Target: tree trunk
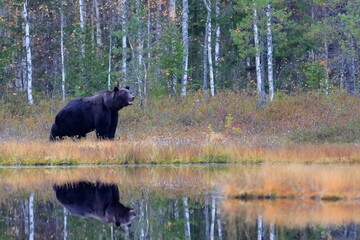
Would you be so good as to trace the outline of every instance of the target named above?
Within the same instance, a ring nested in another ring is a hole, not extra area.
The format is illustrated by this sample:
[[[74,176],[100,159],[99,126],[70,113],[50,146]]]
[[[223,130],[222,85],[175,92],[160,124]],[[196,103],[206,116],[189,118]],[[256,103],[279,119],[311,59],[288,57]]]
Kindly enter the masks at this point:
[[[324,56],[325,54],[324,59],[325,57],[324,62],[325,79],[324,85],[325,89],[325,95],[328,96],[329,86],[329,74],[328,70],[329,72],[328,59],[328,44],[326,39],[325,38],[324,47]]]
[[[253,8],[254,16],[254,22],[253,26],[254,32],[254,41],[256,54],[255,58],[256,66],[257,86],[257,106],[259,107],[263,107],[266,105],[265,92],[263,92],[263,87],[262,68],[260,58],[261,60],[260,46],[259,41],[258,24],[257,26],[258,22],[257,10]]]
[[[35,223],[34,222],[34,193],[31,193],[29,199],[29,240],[34,240],[34,233],[35,229],[34,227]]]
[[[212,197],[211,213],[211,217],[210,232],[210,239],[213,240],[214,240],[215,230],[215,224],[216,208],[216,202],[214,197]]]
[[[262,240],[263,229],[263,225],[262,216],[259,215],[258,217],[257,226],[257,240]]]
[[[96,41],[98,46],[102,46],[102,38],[101,21],[99,7],[98,0],[94,0],[95,9],[96,25]]]
[[[188,65],[189,45],[188,26],[188,13],[189,11],[188,0],[183,0],[183,4],[182,23],[182,32],[184,51],[183,64],[183,68],[182,87],[181,93],[182,97],[187,95],[187,91]]]
[[[64,225],[63,234],[64,240],[67,240],[68,235],[67,226],[67,217],[68,213],[66,209],[67,208],[63,208],[64,221]]]
[[[169,0],[169,14],[170,20],[171,22],[175,22],[176,20],[176,0]]]
[[[108,90],[111,90],[111,79],[112,63],[112,50],[113,46],[112,41],[112,25],[110,22],[109,37],[109,49],[108,66]]]
[[[267,17],[267,50],[268,70],[268,76],[269,88],[270,102],[272,102],[274,97],[274,92],[273,73],[273,47],[272,38],[271,19],[271,6],[269,5],[268,4],[266,13]]]
[[[209,203],[208,195],[206,193],[205,198],[205,205],[204,209],[205,223],[205,239],[209,239],[209,213],[208,209]]]
[[[220,43],[221,31],[219,22],[220,10],[220,0],[216,0],[216,5],[215,10],[216,20],[215,33],[216,37],[215,44],[215,79],[217,83],[218,84],[219,84],[220,76],[219,66],[220,60]]]
[[[210,92],[211,96],[215,96],[214,76],[213,66],[212,55],[212,49],[211,45],[212,37],[211,31],[212,27],[211,22],[211,1],[205,0],[204,1],[204,3],[206,7],[207,11],[206,29],[207,33],[207,39],[206,43],[207,49],[207,53],[209,69],[210,90]]]
[[[184,197],[183,200],[184,213],[185,219],[186,220],[185,223],[185,239],[191,239],[190,228],[190,217],[188,203],[188,198],[186,197]]]
[[[79,6],[80,24],[81,32],[80,36],[81,40],[81,53],[83,58],[85,58],[85,12],[84,10],[85,6],[83,0],[79,0]]]
[[[276,238],[275,230],[275,226],[272,222],[270,225],[269,233],[270,237],[269,235],[270,240],[275,240]]]
[[[27,87],[28,101],[31,106],[34,102],[32,94],[32,68],[32,58],[30,42],[30,30],[28,14],[27,9],[27,0],[25,0],[24,3],[23,15],[25,27],[25,45],[26,51],[27,75]]]
[[[121,12],[121,16],[122,34],[123,32],[122,39],[122,66],[121,71],[122,73],[120,78],[120,82],[124,85],[125,85],[127,76],[127,36],[127,29],[126,16],[127,12],[126,7],[126,0],[123,0],[121,4],[120,10]]]
[[[63,1],[65,0],[61,0],[60,15],[60,36],[61,54],[61,63],[62,81],[62,99],[65,100],[66,96],[66,91],[65,87],[66,81],[65,60],[64,40],[64,17],[63,8],[64,6]]]
[[[207,59],[208,53],[207,44],[208,26],[206,23],[205,32],[204,40],[203,51],[203,87],[204,99],[207,99],[208,95],[208,79],[207,81],[208,73],[208,63]]]
[[[216,215],[217,213],[217,217],[218,221],[217,219],[218,227],[218,239],[221,240],[222,240],[222,222],[220,217],[221,213],[221,208],[217,208]]]

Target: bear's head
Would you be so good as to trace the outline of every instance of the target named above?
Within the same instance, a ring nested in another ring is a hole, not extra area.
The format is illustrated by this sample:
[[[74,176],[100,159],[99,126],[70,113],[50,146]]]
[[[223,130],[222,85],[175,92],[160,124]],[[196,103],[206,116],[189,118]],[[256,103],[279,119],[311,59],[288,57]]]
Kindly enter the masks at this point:
[[[124,88],[120,88],[116,86],[113,90],[111,95],[112,97],[111,102],[110,100],[112,109],[116,110],[120,110],[120,109],[129,105],[132,105],[134,100],[134,97],[132,93],[129,88],[129,86],[125,86]]]

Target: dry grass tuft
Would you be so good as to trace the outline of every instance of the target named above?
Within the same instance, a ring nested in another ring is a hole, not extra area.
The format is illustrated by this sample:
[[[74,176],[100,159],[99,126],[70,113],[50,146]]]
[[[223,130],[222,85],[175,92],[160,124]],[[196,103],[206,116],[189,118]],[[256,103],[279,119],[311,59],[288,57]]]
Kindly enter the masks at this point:
[[[232,199],[227,199],[223,201],[222,206],[223,213],[232,221],[236,222],[236,218],[245,218],[245,222],[249,223],[256,224],[258,216],[262,216],[263,221],[267,224],[274,224],[277,226],[284,226],[292,228],[300,228],[308,226],[319,225],[327,226],[332,225],[343,225],[353,223],[360,223],[360,201],[346,201],[328,202],[312,200],[298,200],[280,199],[272,201],[251,201],[245,202]]]
[[[224,186],[223,191],[224,195],[231,197],[250,198],[264,197],[271,198],[281,198],[285,197],[325,199],[352,198],[360,198],[360,193],[358,190],[358,184],[360,181],[360,165],[342,165],[338,164],[328,165],[305,165],[301,164],[281,165],[270,165],[267,164],[256,167],[248,168],[242,171],[236,170],[229,172],[223,182]]]
[[[226,163],[250,163],[269,162],[273,163],[286,162],[292,163],[296,162],[317,163],[355,163],[360,161],[360,148],[355,144],[345,144],[339,145],[331,144],[272,147],[266,146],[262,147],[247,145],[230,138],[224,139],[222,135],[214,139],[210,138],[206,135],[198,136],[173,136],[165,137],[157,136],[149,137],[143,140],[135,141],[126,141],[122,140],[114,141],[104,141],[90,140],[53,142],[37,141],[3,141],[0,147],[0,165],[59,165],[90,164],[130,164],[189,163],[210,163],[215,162]]]

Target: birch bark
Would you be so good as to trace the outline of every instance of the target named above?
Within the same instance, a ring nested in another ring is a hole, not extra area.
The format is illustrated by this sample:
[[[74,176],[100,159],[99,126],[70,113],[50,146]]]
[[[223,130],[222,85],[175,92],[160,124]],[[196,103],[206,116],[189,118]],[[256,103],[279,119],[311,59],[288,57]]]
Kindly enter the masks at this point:
[[[32,92],[32,72],[33,74],[32,65],[32,58],[30,42],[30,32],[29,19],[27,9],[28,0],[25,0],[24,3],[23,15],[25,27],[25,39],[24,37],[26,51],[27,75],[27,89],[28,101],[31,106],[34,102]]]
[[[127,73],[127,29],[126,16],[127,12],[126,7],[126,1],[128,0],[122,0],[120,8],[121,14],[121,23],[123,35],[122,36],[122,63],[121,72],[122,72],[120,80],[124,85],[126,83]]]
[[[83,0],[79,0],[79,6],[80,24],[81,32],[80,36],[81,40],[81,53],[83,58],[85,58],[85,14],[84,10],[85,6]]]
[[[207,39],[206,43],[207,49],[207,53],[209,70],[210,90],[210,92],[211,96],[215,96],[214,77],[213,65],[212,56],[212,49],[211,45],[212,37],[211,28],[212,30],[211,17],[211,1],[207,0],[203,0],[206,8],[207,10],[207,18],[206,23]]]
[[[269,5],[268,4],[266,13],[267,19],[267,51],[268,71],[268,76],[269,88],[270,102],[272,102],[274,97],[274,92],[273,73],[273,47],[272,38],[271,19],[271,6]]]
[[[34,222],[34,193],[31,193],[29,199],[29,240],[34,240],[34,233],[35,229],[34,227],[35,223]]]
[[[257,104],[261,107],[265,106],[266,104],[265,95],[263,91],[263,84],[262,71],[261,60],[260,45],[259,41],[258,24],[258,18],[257,11],[254,7],[253,11],[254,17],[253,29],[254,31],[254,42],[256,54],[255,57],[256,68],[257,84],[257,96],[258,94],[257,100]]]
[[[63,0],[61,0],[60,15],[60,36],[61,54],[61,63],[62,81],[62,99],[65,100],[66,96],[66,91],[65,87],[66,83],[66,79],[65,62],[65,57],[64,38],[64,18],[63,7],[64,5]]]
[[[218,84],[219,82],[220,74],[219,70],[220,58],[220,46],[221,30],[219,22],[220,10],[220,0],[216,0],[215,5],[216,3],[215,10],[216,21],[215,32],[215,72],[215,82],[216,80]]]
[[[181,94],[182,96],[186,96],[187,92],[187,87],[188,69],[188,65],[189,45],[188,26],[188,13],[189,11],[188,0],[183,0],[183,4],[182,23],[182,32],[184,51],[183,64],[183,68],[182,85]]]
[[[95,8],[96,25],[96,41],[98,46],[102,46],[102,39],[101,20],[99,8],[98,0],[94,0]]]
[[[186,197],[184,197],[183,200],[184,213],[185,219],[186,220],[185,223],[185,239],[189,240],[190,238],[191,240],[190,227],[190,217],[188,203],[188,198]]]

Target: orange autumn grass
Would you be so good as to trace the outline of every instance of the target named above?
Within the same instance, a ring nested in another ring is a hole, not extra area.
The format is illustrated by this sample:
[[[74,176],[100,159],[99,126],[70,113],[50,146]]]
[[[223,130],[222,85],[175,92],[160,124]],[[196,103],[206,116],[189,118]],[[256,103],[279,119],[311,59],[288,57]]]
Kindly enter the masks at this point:
[[[258,218],[260,215],[266,225],[273,224],[277,226],[296,227],[303,227],[311,225],[321,225],[325,226],[334,225],[340,225],[354,223],[360,223],[360,203],[358,200],[330,201],[320,201],[308,199],[306,200],[297,200],[283,199],[260,201],[249,201],[245,202],[233,199],[225,199],[221,205],[222,213],[226,215],[229,218],[230,222],[239,223],[241,218],[244,218],[246,223],[256,224]]]
[[[198,196],[200,192],[208,190],[214,186],[215,182],[214,173],[201,166],[195,167],[154,166],[152,167],[116,167],[112,168],[102,167],[49,168],[5,168],[0,171],[0,201],[5,199],[11,197],[11,193],[22,191],[29,192],[36,192],[44,197],[52,195],[52,186],[55,184],[75,183],[79,181],[84,181],[117,184],[123,197],[129,197],[129,194],[139,193],[139,198],[142,191],[155,191],[166,196],[174,196],[180,194],[185,194],[191,196]]]
[[[236,139],[218,138],[213,138],[211,134],[201,138],[191,137],[173,137],[168,140],[162,142],[157,140],[156,136],[139,141],[102,141],[90,140],[54,142],[34,141],[4,141],[0,146],[0,165],[48,165],[71,164],[123,164],[130,163],[134,164],[173,163],[210,163],[214,162],[241,163],[275,162],[317,162],[328,163],[333,162],[350,163],[360,162],[360,147],[354,144],[346,144],[338,145],[334,144],[289,146],[275,147],[256,147],[256,139],[251,139],[246,143],[240,142]]]
[[[360,180],[360,165],[354,164],[333,164],[329,165],[325,164],[310,165],[298,164],[281,165],[275,164],[265,164],[257,167],[247,168],[242,170],[230,171],[223,180],[223,194],[229,197],[235,197],[244,199],[269,198],[298,198],[327,199],[331,200],[342,199],[356,199],[360,198],[359,186]]]

